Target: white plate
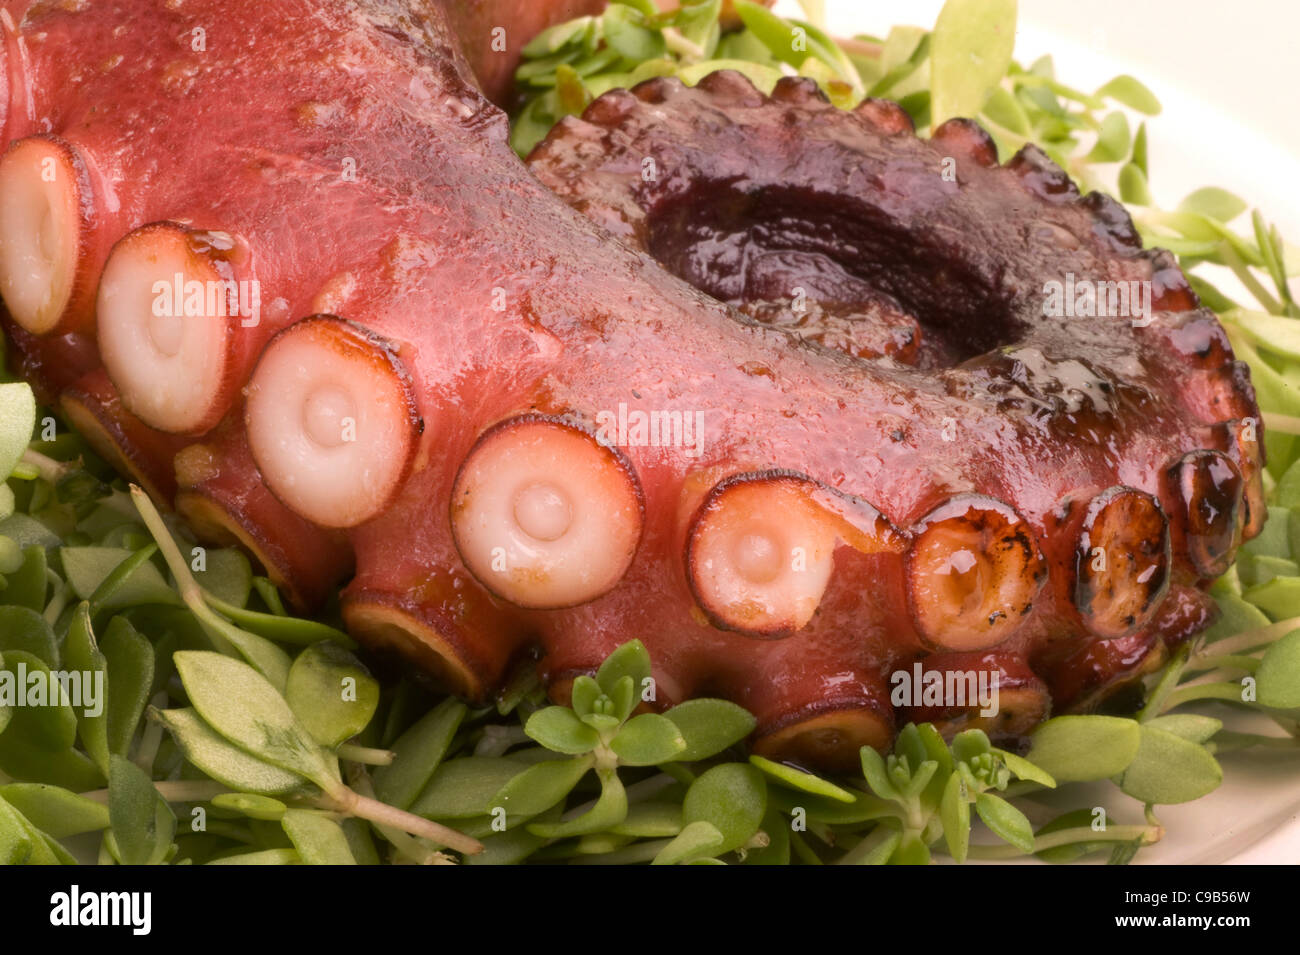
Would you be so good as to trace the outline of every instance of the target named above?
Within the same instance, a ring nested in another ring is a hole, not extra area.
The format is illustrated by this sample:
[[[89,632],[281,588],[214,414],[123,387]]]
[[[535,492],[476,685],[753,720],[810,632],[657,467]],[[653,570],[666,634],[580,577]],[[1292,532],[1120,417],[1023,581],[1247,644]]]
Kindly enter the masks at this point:
[[[1300,6],[1283,0],[1238,0],[1228,9],[1215,0],[1089,0],[1085,7],[1059,0],[1021,0],[1015,56],[1023,65],[1051,53],[1061,82],[1090,91],[1120,73],[1134,74],[1158,96],[1165,110],[1148,123],[1151,188],[1157,203],[1169,209],[1191,190],[1210,184],[1227,188],[1261,209],[1293,243],[1300,239],[1300,127],[1289,104],[1300,81],[1294,38],[1300,34]],[[1138,861],[1148,863],[1300,863],[1300,752],[1238,752],[1221,757],[1226,780],[1212,795],[1188,804],[1158,809],[1167,834],[1162,842],[1139,853]],[[834,34],[868,33],[883,37],[895,23],[932,27],[943,0],[825,0],[828,26]],[[1141,822],[1141,806],[1107,784],[1091,788],[1072,786],[1059,798],[1044,799],[1042,822],[1051,815],[1052,802],[1066,808],[1105,803],[1125,824]],[[801,17],[799,5],[782,0],[777,12]],[[1214,716],[1213,704],[1202,711]]]

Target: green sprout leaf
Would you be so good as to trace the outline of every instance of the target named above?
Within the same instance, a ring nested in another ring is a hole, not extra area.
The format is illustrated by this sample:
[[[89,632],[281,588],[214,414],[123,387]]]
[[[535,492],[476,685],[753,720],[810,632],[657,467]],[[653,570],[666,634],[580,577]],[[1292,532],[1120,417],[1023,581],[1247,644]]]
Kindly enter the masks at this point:
[[[240,792],[238,793],[224,793],[214,796],[210,801],[214,807],[233,811],[254,819],[276,822],[281,820],[287,809],[286,804],[268,796],[257,794]]]
[[[973,117],[979,114],[1010,66],[1015,40],[1017,12],[1017,0],[947,0],[936,22],[931,40],[931,102],[932,124],[936,126],[953,117]]]
[[[98,646],[106,661],[107,684],[109,688],[107,707],[107,739],[110,752],[125,756],[146,708],[155,675],[155,656],[152,644],[136,630],[124,616],[114,616]]]
[[[1022,812],[1002,798],[989,793],[977,793],[975,802],[976,810],[981,820],[1000,838],[1027,853],[1033,852],[1034,838],[1032,826]]]
[[[596,675],[596,681],[603,692],[612,697],[616,694],[618,682],[626,676],[631,678],[634,689],[638,695],[651,677],[651,661],[645,646],[638,640],[632,640],[616,648],[603,662]]]
[[[1216,789],[1222,780],[1222,771],[1218,763],[1203,746],[1148,724],[1141,727],[1141,744],[1136,757],[1123,773],[1118,783],[1125,793],[1145,803],[1158,804],[1174,804],[1195,800]]]
[[[108,721],[105,697],[107,661],[97,645],[90,621],[90,603],[83,601],[74,613],[65,642],[64,653],[68,667],[79,674],[82,683],[81,706],[76,709],[79,736],[85,749],[103,773],[108,777],[110,748],[108,736]],[[98,687],[98,698],[92,708],[90,697]]]
[[[1085,159],[1089,162],[1106,163],[1124,161],[1130,155],[1131,143],[1130,129],[1127,116],[1122,112],[1116,111],[1108,114],[1104,117],[1097,141]]]
[[[569,759],[543,761],[528,768],[512,779],[491,799],[492,805],[504,808],[508,817],[532,817],[542,813],[564,800],[582,778],[595,764],[595,757],[590,754]]]
[[[494,797],[526,767],[518,760],[499,757],[468,756],[449,760],[440,765],[425,788],[411,804],[410,811],[430,819],[465,819],[490,814]]]
[[[1069,715],[1054,718],[1039,726],[1033,735],[1028,761],[1046,772],[1059,784],[1108,778],[1123,772],[1136,757],[1142,740],[1141,726],[1134,720],[1115,717],[1088,715]]]
[[[448,698],[432,709],[398,737],[391,747],[395,757],[390,765],[378,767],[374,775],[374,787],[377,797],[382,801],[402,809],[408,808],[424,789],[447,754],[456,733],[467,713],[467,707],[457,700]]]
[[[578,755],[589,752],[601,743],[598,733],[568,708],[557,706],[550,706],[535,712],[528,720],[525,726],[525,734],[552,751],[572,755]]]
[[[687,792],[683,805],[683,820],[688,828],[694,822],[708,822],[722,835],[721,845],[715,848],[715,853],[727,852],[744,846],[758,830],[767,808],[767,788],[762,773],[753,766],[729,762],[710,769],[693,782]]]
[[[1255,674],[1258,700],[1262,705],[1282,709],[1300,708],[1300,629],[1289,633],[1269,646]]]
[[[1186,196],[1177,206],[1177,211],[1198,214],[1226,223],[1231,222],[1247,209],[1247,203],[1232,193],[1217,187],[1203,187]]]
[[[961,774],[954,773],[949,776],[941,799],[940,816],[943,825],[945,842],[952,857],[959,863],[965,862],[968,852],[970,829],[970,802],[965,784]]]
[[[0,798],[27,818],[36,828],[57,839],[105,829],[110,825],[109,809],[106,805],[56,786],[30,783],[11,783],[0,787]]]
[[[648,713],[634,717],[626,723],[608,745],[619,758],[620,763],[631,766],[649,766],[677,759],[687,748],[686,740],[674,722],[662,715]]]
[[[163,861],[169,851],[176,826],[176,819],[167,803],[158,793],[148,775],[133,763],[118,755],[112,755],[109,777],[109,811],[112,831],[121,861],[127,865],[157,864]]]
[[[1142,83],[1130,75],[1119,75],[1097,90],[1095,95],[1100,98],[1112,99],[1141,113],[1150,116],[1158,115],[1162,110],[1162,106],[1154,94]]]
[[[721,852],[725,837],[715,826],[706,821],[695,821],[685,826],[672,842],[665,846],[653,860],[652,865],[675,865],[710,856]]]
[[[246,664],[220,654],[207,651],[180,651],[173,656],[175,664],[189,698],[202,718],[230,742],[259,759],[300,775],[327,790],[339,784],[337,763],[327,760],[321,749],[296,717],[286,701],[266,679]]]
[[[355,865],[356,861],[349,846],[347,837],[341,825],[327,815],[317,811],[298,809],[289,809],[282,815],[281,824],[303,862],[318,865]]]
[[[59,656],[53,628],[39,612],[22,606],[0,606],[0,652],[19,650],[32,654],[47,666],[53,668],[58,666]]]
[[[71,702],[62,690],[62,684],[52,678],[50,669],[37,656],[20,650],[6,650],[0,662],[0,668],[11,675],[11,686],[18,687],[27,684],[28,693],[24,705],[14,705],[10,723],[0,742],[7,749],[14,744],[25,743],[42,752],[53,753],[71,749],[76,738],[78,719]],[[11,774],[22,777],[22,773]]]
[[[559,839],[601,832],[621,823],[627,817],[628,805],[626,791],[615,770],[611,769],[598,770],[602,791],[595,805],[586,812],[569,819],[554,823],[531,823],[527,828],[530,833],[549,839]]]
[[[1018,779],[1034,782],[1047,788],[1056,788],[1056,782],[1052,776],[1028,760],[1015,754],[996,748],[992,751]]]
[[[10,475],[26,450],[36,424],[36,404],[31,388],[25,383],[0,383],[0,480]]]
[[[313,644],[299,653],[290,670],[286,687],[286,698],[295,715],[315,740],[322,745],[332,748],[362,731],[370,722],[377,708],[380,694],[379,684],[355,656],[336,644],[323,642]]]
[[[749,762],[769,777],[794,790],[824,797],[843,803],[851,804],[857,802],[857,795],[820,777],[768,759],[757,755],[750,755]]]
[[[148,716],[161,724],[170,732],[188,761],[209,777],[237,790],[274,796],[299,791],[305,788],[302,776],[253,756],[228,741],[205,723],[194,708],[160,710],[151,708]]]

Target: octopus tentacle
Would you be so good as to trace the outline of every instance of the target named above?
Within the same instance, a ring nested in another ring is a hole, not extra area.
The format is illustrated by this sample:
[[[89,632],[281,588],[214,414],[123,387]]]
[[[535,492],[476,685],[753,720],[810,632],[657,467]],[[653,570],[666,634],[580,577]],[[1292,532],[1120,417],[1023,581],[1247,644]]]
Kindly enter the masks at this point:
[[[1081,197],[1067,175],[1031,146],[1002,166],[978,125],[954,119],[921,141],[898,105],[872,99],[841,112],[809,80],[782,79],[769,97],[726,71],[689,88],[667,78],[608,94],[557,126],[524,167],[508,149],[505,118],[484,96],[449,34],[443,3],[413,0],[399,21],[385,3],[316,0],[309,31],[276,0],[194,0],[159,11],[139,0],[113,7],[42,5],[4,22],[5,140],[18,142],[0,163],[0,189],[22,199],[0,223],[0,284],[19,367],[117,462],[207,534],[244,544],[302,607],[354,573],[340,597],[344,621],[363,642],[396,651],[461,695],[486,701],[520,655],[541,649],[540,668],[556,698],[621,642],[642,638],[655,664],[656,706],[715,692],[756,712],[758,751],[815,765],[848,765],[862,744],[884,748],[899,720],[922,715],[889,700],[889,677],[911,666],[1000,673],[1004,719],[989,729],[1014,736],[1052,709],[1087,705],[1209,622],[1203,580],[1262,525],[1262,448],[1248,375],[1168,254],[1144,250],[1122,207],[1098,194]],[[175,40],[197,24],[257,39],[187,53]],[[203,290],[191,307],[154,310],[158,284]],[[465,47],[481,52],[483,21],[456,8]],[[1124,287],[1134,314],[1097,313],[1098,296]],[[1238,498],[1224,469],[1240,474],[1240,524],[1204,515]],[[952,703],[930,715],[952,731],[980,719]],[[31,178],[44,157],[64,174],[49,186]],[[69,70],[67,50],[112,68]],[[261,314],[244,315],[244,288],[259,290]],[[23,279],[12,265],[35,251],[40,267]],[[1078,299],[1075,278],[1112,287]],[[228,102],[247,104],[238,123],[221,119]],[[1105,568],[1076,559],[1099,544]]]

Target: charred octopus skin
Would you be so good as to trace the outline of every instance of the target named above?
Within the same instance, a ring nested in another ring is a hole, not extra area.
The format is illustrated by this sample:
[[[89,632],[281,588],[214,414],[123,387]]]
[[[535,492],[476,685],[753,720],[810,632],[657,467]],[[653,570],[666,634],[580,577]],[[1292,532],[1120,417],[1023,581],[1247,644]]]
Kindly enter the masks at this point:
[[[1103,196],[1079,197],[1063,172],[1030,147],[1002,168],[978,126],[955,120],[921,141],[898,106],[874,101],[840,113],[804,81],[782,81],[770,96],[725,72],[692,89],[664,80],[609,94],[555,131],[525,166],[508,149],[506,118],[483,96],[436,3],[240,0],[30,6],[0,3],[0,288],[15,366],[105,456],[208,539],[241,543],[303,609],[343,583],[342,615],[358,639],[396,651],[461,695],[485,700],[531,648],[555,700],[623,641],[642,639],[655,663],[655,707],[706,694],[733,699],[756,714],[755,751],[820,767],[851,766],[861,745],[884,747],[908,718],[1019,735],[1050,712],[1091,704],[1210,621],[1205,585],[1262,522],[1260,426],[1247,374],[1167,253],[1143,252],[1124,211]],[[921,671],[998,675],[1002,706],[894,699],[896,675]],[[1049,283],[1148,283],[1150,308],[1134,317],[1051,309]],[[542,24],[510,17],[514,4],[451,4],[467,46],[483,58],[485,23],[515,38]]]

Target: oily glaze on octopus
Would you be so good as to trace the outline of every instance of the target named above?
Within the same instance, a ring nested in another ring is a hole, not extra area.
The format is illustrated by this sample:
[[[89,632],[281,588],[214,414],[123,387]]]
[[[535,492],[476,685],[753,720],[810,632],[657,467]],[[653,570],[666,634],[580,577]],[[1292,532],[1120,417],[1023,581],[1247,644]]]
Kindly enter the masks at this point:
[[[692,91],[666,80],[607,95],[557,129],[525,167],[508,149],[506,119],[480,92],[435,3],[121,0],[71,7],[7,1],[0,13],[4,158],[0,165],[0,283],[17,367],[107,457],[210,539],[240,541],[303,609],[341,583],[344,621],[363,642],[396,650],[464,697],[488,698],[531,647],[554,699],[622,642],[639,637],[654,659],[658,707],[704,693],[733,699],[757,715],[756,751],[829,768],[854,762],[859,745],[887,746],[899,721],[924,718],[1016,736],[1053,710],[1084,707],[1150,668],[1212,617],[1204,586],[1263,521],[1257,413],[1247,373],[1166,252],[1143,252],[1123,209],[1100,194],[1079,198],[1066,176],[1030,146],[1002,168],[976,125],[954,120],[922,142],[898,107],[877,101],[840,113],[802,81],[784,81],[767,97],[733,74],[716,74]],[[919,661],[926,670],[997,673],[1002,711],[990,721],[962,708],[893,708],[888,676]],[[1071,273],[1097,281],[1150,281],[1155,311],[1145,319],[1044,317],[1044,283]],[[231,293],[202,300],[188,316],[154,315],[155,284],[180,277]],[[700,421],[699,441],[655,441],[633,427],[611,442],[602,421],[675,420]],[[456,24],[502,23],[518,49],[511,4],[452,5]],[[261,301],[255,322],[235,291],[256,281]]]

